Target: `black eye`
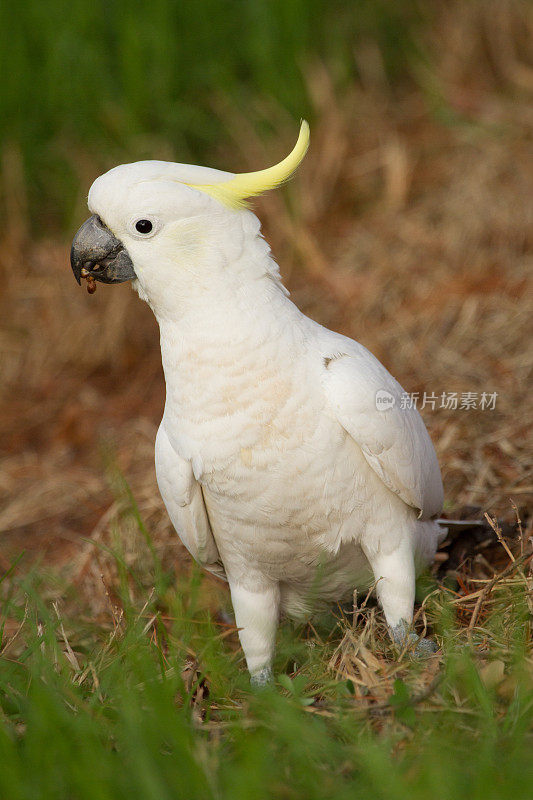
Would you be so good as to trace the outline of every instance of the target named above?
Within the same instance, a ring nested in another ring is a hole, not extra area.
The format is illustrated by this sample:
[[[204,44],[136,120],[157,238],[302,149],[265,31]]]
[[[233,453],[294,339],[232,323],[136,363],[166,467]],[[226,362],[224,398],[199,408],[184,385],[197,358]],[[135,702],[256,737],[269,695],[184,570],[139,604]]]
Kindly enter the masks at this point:
[[[151,232],[153,227],[152,222],[146,219],[140,219],[135,223],[135,227],[138,232],[142,234],[147,234]]]

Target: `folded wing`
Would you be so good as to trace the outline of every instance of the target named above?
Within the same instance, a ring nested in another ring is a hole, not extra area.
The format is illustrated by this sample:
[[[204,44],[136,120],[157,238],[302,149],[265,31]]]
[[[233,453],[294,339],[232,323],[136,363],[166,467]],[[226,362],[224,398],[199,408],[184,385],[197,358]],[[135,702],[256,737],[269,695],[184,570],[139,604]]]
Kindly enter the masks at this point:
[[[443,500],[443,489],[439,466],[433,445],[423,422],[416,408],[409,408],[402,388],[373,355],[360,344],[338,336],[336,343],[340,348],[324,356],[323,384],[330,409],[342,426],[360,447],[367,462],[387,487],[416,511],[419,518],[425,521],[441,513]]]
[[[182,458],[176,453],[169,440],[162,423],[157,434],[155,450],[156,473],[159,489],[170,518],[181,540],[194,559],[203,567],[219,577],[226,579],[225,573],[211,528],[205,504],[201,486],[195,478],[190,462]]]

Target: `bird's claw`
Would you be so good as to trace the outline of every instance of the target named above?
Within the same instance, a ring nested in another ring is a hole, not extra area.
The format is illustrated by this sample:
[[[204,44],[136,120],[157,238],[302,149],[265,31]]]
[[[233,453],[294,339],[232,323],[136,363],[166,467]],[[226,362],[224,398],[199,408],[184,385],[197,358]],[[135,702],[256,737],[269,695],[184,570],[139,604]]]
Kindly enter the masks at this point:
[[[250,682],[253,687],[260,688],[264,687],[272,683],[273,679],[272,671],[270,667],[265,667],[258,672],[251,675]]]
[[[410,632],[408,624],[403,619],[399,624],[389,629],[392,640],[398,649],[408,651],[418,658],[423,658],[434,654],[438,649],[437,644],[431,639],[420,637],[413,632]]]
[[[419,658],[423,658],[428,657],[436,653],[438,649],[437,643],[431,639],[421,637],[415,647],[414,651],[414,655]]]

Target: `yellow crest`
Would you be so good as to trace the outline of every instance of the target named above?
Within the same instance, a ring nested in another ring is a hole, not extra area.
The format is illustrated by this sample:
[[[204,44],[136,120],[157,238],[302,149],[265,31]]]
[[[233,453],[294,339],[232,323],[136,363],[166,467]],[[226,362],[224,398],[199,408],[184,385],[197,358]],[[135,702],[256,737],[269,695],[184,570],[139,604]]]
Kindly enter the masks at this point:
[[[189,186],[212,196],[230,208],[241,208],[247,206],[246,200],[277,187],[290,178],[299,166],[305,155],[309,144],[310,132],[308,122],[302,120],[298,139],[295,146],[290,154],[278,164],[266,169],[254,172],[238,174],[226,182],[207,184],[186,184]]]

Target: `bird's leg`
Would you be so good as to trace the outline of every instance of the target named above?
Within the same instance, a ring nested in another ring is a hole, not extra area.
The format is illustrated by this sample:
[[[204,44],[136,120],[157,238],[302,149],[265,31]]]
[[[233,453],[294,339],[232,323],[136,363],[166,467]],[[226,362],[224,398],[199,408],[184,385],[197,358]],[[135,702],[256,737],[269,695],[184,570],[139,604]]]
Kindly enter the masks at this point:
[[[405,537],[396,549],[388,553],[380,552],[365,552],[373,571],[377,583],[376,588],[378,599],[384,612],[392,640],[399,648],[412,647],[416,646],[415,651],[417,655],[425,655],[436,650],[435,644],[427,639],[421,639],[414,633],[410,631],[413,615],[415,592],[415,570],[413,549],[409,538]]]
[[[384,552],[380,549],[377,553],[367,554],[377,583],[376,587],[378,599],[382,607],[393,638],[402,626],[407,629],[412,621],[415,595],[415,575],[414,558],[409,540],[403,540],[398,547],[390,552]]]
[[[239,636],[251,678],[251,684],[259,686],[264,685],[270,681],[272,677],[271,669],[275,646],[275,639],[279,618],[279,586],[275,583],[266,584],[263,580],[259,589],[252,590],[230,580],[230,589],[237,627],[239,628]]]

